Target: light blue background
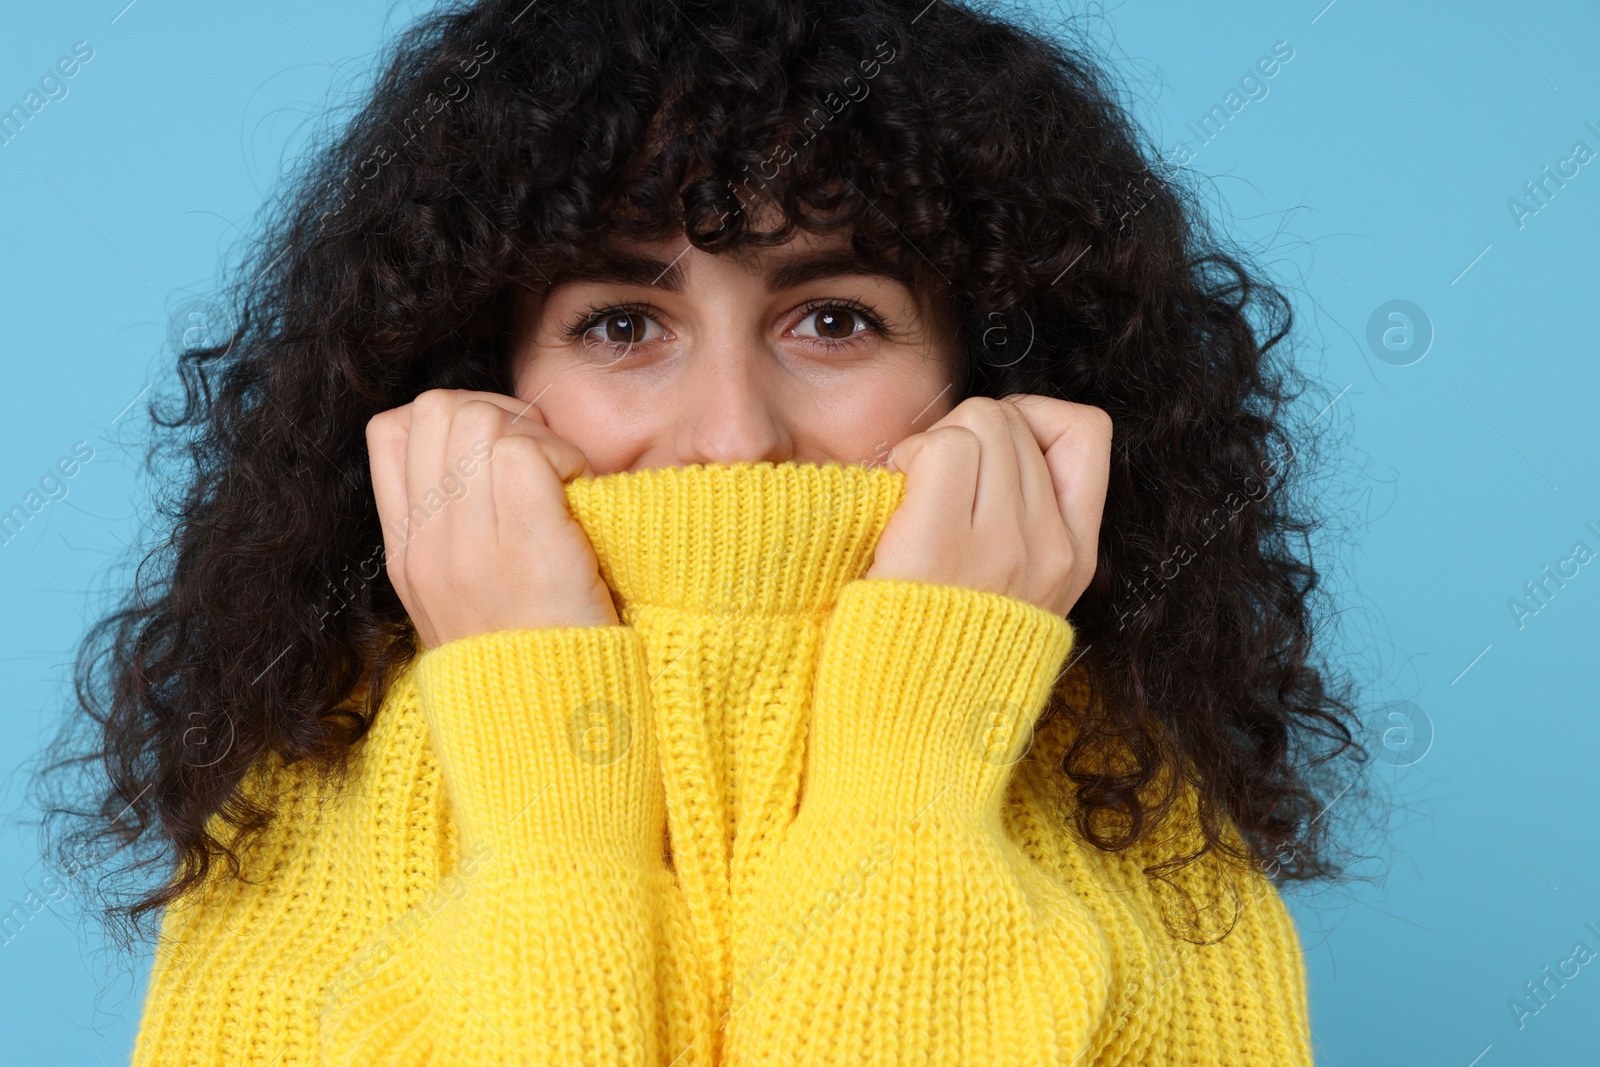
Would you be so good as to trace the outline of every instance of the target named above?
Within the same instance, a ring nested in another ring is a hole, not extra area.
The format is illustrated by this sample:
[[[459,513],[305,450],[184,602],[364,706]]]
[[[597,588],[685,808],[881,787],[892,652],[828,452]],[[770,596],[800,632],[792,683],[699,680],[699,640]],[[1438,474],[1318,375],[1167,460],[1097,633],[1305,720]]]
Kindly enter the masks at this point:
[[[1529,9],[1504,0],[1250,2],[1167,0],[1103,8],[1035,6],[1048,18],[1088,17],[1156,143],[1170,149],[1279,40],[1295,54],[1191,161],[1218,221],[1295,293],[1301,360],[1324,390],[1307,400],[1348,443],[1325,482],[1344,532],[1319,558],[1347,608],[1336,632],[1374,707],[1411,700],[1435,736],[1372,769],[1396,810],[1386,838],[1359,842],[1377,858],[1368,881],[1290,898],[1307,951],[1318,1062],[1330,1065],[1597,1063],[1600,961],[1585,966],[1520,1028],[1507,1002],[1583,943],[1600,952],[1600,853],[1593,785],[1600,760],[1595,674],[1600,565],[1584,566],[1520,629],[1507,603],[1583,543],[1600,552],[1595,404],[1600,162],[1587,165],[1519,228],[1506,202],[1583,140],[1600,151],[1600,18],[1592,2],[1549,0]],[[26,766],[52,732],[68,697],[68,656],[136,540],[147,487],[139,475],[146,386],[166,375],[169,315],[205,288],[322,112],[349,105],[369,79],[372,53],[423,5],[293,0],[135,0],[9,5],[0,35],[0,105],[15,103],[74,42],[88,40],[96,55],[0,154],[0,341],[6,385],[0,391],[0,504],[8,508],[81,439],[95,456],[0,555],[0,656],[5,676],[0,735],[0,807],[19,814]],[[36,917],[0,949],[0,1036],[10,1064],[125,1063],[136,1026],[145,966],[119,964],[62,904]],[[1420,305],[1437,335],[1424,359],[1379,358],[1364,339],[1373,310],[1396,298]],[[12,819],[0,833],[0,899],[20,899],[39,876],[34,832]]]

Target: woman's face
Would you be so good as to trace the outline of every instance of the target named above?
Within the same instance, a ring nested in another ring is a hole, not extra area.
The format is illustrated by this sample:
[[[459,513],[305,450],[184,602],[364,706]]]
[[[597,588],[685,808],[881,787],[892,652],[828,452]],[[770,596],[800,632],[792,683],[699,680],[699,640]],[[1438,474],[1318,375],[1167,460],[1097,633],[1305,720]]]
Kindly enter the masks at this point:
[[[882,463],[895,443],[932,425],[953,407],[957,349],[948,310],[924,305],[907,283],[862,266],[843,235],[822,238],[800,230],[783,246],[709,255],[682,239],[611,246],[597,264],[557,273],[543,298],[530,294],[519,311],[514,355],[516,395],[537,404],[552,431],[584,451],[595,475],[647,468],[736,461]]]

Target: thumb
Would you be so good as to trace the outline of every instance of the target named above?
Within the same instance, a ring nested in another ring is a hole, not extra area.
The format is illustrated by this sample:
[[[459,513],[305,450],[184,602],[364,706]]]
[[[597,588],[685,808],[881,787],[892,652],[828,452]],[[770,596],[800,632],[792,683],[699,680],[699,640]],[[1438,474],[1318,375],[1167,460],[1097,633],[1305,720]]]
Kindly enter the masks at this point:
[[[918,433],[905,438],[892,447],[886,461],[886,466],[891,470],[902,474],[907,473],[917,456],[928,444],[925,433]]]

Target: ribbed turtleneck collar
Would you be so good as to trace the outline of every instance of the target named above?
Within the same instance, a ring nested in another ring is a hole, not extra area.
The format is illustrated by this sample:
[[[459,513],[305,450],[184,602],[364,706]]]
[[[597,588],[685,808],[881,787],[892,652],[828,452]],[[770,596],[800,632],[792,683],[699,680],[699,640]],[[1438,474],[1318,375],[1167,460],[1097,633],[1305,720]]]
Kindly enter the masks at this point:
[[[618,595],[625,612],[643,605],[717,614],[767,615],[824,611],[834,603],[843,585],[865,572],[880,533],[904,495],[904,473],[857,464],[762,461],[664,467],[578,478],[565,485],[571,510],[593,544],[604,580]]]

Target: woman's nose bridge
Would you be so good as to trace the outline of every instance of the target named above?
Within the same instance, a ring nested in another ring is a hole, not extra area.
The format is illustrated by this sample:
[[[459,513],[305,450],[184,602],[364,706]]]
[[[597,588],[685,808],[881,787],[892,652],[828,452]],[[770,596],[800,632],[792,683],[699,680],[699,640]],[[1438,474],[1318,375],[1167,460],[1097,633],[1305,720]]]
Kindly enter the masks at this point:
[[[782,401],[768,372],[768,359],[758,332],[726,321],[696,335],[685,353],[672,399],[687,423],[681,451],[725,453],[710,459],[767,459],[781,433],[778,406]]]

